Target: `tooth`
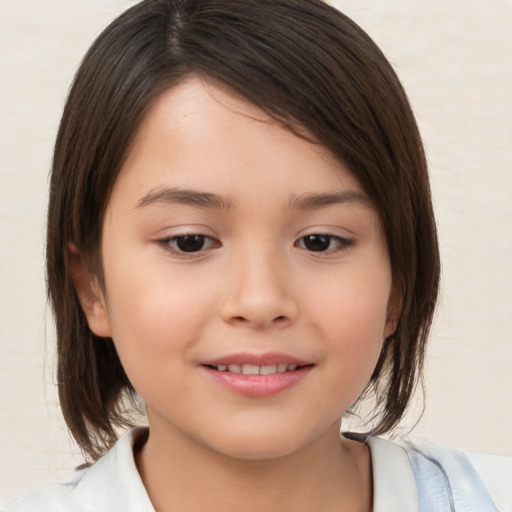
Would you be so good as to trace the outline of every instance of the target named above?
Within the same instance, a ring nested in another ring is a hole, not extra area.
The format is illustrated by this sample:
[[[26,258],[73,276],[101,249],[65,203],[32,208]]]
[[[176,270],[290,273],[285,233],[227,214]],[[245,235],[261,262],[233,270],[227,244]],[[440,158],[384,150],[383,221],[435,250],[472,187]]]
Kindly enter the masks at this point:
[[[288,365],[285,363],[281,363],[277,365],[277,372],[279,373],[283,373],[287,371],[288,369]]]
[[[232,373],[236,373],[238,374],[242,373],[242,366],[237,364],[230,364],[228,367],[228,371]]]
[[[289,366],[288,364],[287,370],[289,371],[293,371],[297,369],[297,365],[295,364],[290,364]]]
[[[215,368],[219,371],[223,372],[227,371],[228,367],[227,365],[219,365]]]
[[[275,374],[277,371],[277,366],[275,365],[271,365],[269,366],[262,366],[259,371],[260,375],[266,375]]]
[[[260,372],[260,367],[256,365],[244,364],[242,367],[242,373],[246,375],[258,375]]]

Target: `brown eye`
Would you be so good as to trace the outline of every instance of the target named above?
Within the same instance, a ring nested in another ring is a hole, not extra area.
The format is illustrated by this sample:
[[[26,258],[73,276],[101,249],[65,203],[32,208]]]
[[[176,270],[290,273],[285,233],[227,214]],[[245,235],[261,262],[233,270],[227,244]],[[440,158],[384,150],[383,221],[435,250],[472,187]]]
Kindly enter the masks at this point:
[[[335,251],[342,250],[351,246],[355,243],[353,240],[348,239],[333,235],[325,234],[312,234],[301,238],[297,243],[298,246],[309,251],[321,253],[322,252]]]
[[[310,235],[303,238],[303,243],[305,248],[311,251],[318,252],[322,252],[328,250],[330,246],[332,237],[328,235],[319,235],[313,234],[315,235]]]
[[[195,252],[199,251],[203,249],[205,245],[206,237],[203,235],[193,234],[184,236],[176,237],[175,244],[178,249],[183,252]]]
[[[198,253],[219,246],[219,242],[206,235],[198,234],[185,234],[187,235],[182,235],[159,240],[158,243],[167,250],[176,254],[189,254]]]

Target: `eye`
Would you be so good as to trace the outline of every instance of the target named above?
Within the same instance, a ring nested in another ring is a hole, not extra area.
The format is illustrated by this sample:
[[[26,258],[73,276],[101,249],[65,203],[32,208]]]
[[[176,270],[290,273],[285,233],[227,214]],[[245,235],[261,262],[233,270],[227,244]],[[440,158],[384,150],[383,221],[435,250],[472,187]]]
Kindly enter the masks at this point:
[[[342,250],[353,245],[353,240],[348,239],[334,235],[324,234],[310,234],[298,240],[297,245],[302,248],[314,252],[324,252]]]
[[[207,250],[220,244],[217,241],[207,235],[195,234],[188,234],[167,238],[159,241],[160,245],[174,253],[184,254],[189,253],[195,253]]]

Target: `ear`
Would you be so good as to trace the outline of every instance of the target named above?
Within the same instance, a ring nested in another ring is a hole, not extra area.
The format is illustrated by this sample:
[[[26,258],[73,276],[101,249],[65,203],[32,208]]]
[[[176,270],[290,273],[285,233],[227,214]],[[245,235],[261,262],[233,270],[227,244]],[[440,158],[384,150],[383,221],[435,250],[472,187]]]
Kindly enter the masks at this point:
[[[68,245],[68,253],[70,265],[71,275],[82,309],[87,319],[89,327],[94,334],[101,337],[111,337],[112,334],[109,316],[105,298],[98,281],[97,277],[92,275],[76,247],[71,241]]]
[[[402,295],[397,286],[394,282],[392,288],[388,301],[387,314],[386,323],[383,336],[383,339],[385,339],[392,335],[396,330],[399,322],[402,310]]]

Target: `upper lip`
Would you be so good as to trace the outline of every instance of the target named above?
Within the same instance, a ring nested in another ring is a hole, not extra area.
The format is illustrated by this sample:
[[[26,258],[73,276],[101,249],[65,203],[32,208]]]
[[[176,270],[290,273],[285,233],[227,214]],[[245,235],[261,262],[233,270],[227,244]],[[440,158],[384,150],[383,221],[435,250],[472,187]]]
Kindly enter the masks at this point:
[[[206,366],[210,366],[229,365],[233,364],[242,365],[246,364],[258,366],[270,366],[280,364],[286,364],[290,365],[294,364],[298,366],[311,365],[312,362],[286,354],[276,353],[266,353],[262,354],[248,353],[235,353],[232,354],[205,361],[200,364]]]

